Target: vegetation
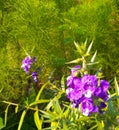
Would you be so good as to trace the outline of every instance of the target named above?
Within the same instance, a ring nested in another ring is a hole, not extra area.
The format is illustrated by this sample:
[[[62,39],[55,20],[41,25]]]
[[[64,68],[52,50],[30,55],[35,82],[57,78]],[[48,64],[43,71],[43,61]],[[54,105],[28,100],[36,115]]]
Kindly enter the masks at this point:
[[[118,86],[119,74],[119,47],[118,43],[119,39],[119,0],[104,0],[103,2],[99,0],[0,0],[0,70],[1,74],[0,79],[0,129],[7,130],[38,130],[45,129],[56,130],[63,130],[67,129],[84,130],[99,130],[103,129],[118,130],[119,98]],[[96,61],[91,61],[91,65],[88,67],[89,73],[94,75],[98,73],[103,74],[105,80],[109,81],[110,85],[108,92],[110,95],[110,99],[108,100],[105,114],[93,114],[90,116],[83,116],[81,112],[76,109],[72,109],[70,106],[71,103],[67,97],[66,92],[67,87],[66,82],[67,78],[70,74],[70,70],[67,68],[71,68],[77,65],[82,65],[82,60],[78,60],[83,56],[87,50],[87,48],[92,51],[86,57],[86,61],[90,61],[91,58]],[[27,75],[21,67],[22,65],[22,60],[27,56],[36,57],[37,59],[31,71],[37,70],[38,76],[38,82],[34,83],[32,78],[31,73]],[[90,47],[91,40],[93,43],[92,47]],[[78,45],[78,53],[76,50]],[[69,62],[74,64],[66,64]]]

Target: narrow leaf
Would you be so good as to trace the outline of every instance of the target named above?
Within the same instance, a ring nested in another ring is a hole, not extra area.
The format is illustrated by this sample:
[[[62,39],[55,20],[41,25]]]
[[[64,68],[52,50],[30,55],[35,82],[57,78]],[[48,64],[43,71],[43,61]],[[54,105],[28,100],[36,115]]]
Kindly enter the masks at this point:
[[[26,114],[27,110],[24,110],[22,113],[19,123],[18,130],[20,130],[22,126],[24,119],[24,118]]]
[[[63,76],[61,80],[61,87],[64,92],[65,90],[65,77]]]
[[[91,62],[94,62],[95,59],[97,54],[97,49],[91,59]]]
[[[19,106],[17,105],[15,108],[15,113],[19,112],[18,111]]]
[[[77,50],[79,50],[80,47],[79,44],[74,41],[74,44]]]
[[[46,103],[50,101],[51,100],[38,100],[36,101],[35,101],[28,106],[32,106],[37,104]]]
[[[114,81],[115,85],[117,94],[119,97],[119,85],[118,85],[116,77],[115,76]]]
[[[46,107],[47,112],[49,109],[50,111],[50,109],[53,105],[53,100],[51,100]]]
[[[89,46],[87,50],[87,53],[88,55],[92,47],[93,43],[93,41],[92,41]]]
[[[94,62],[92,63],[87,63],[86,65],[90,66],[93,65],[100,63],[98,62]]]
[[[38,130],[42,130],[42,121],[39,117],[38,110],[36,110],[34,114],[34,120]]]
[[[51,130],[57,130],[58,126],[58,122],[52,121],[51,124]]]
[[[80,58],[76,58],[78,59],[68,62],[64,63],[67,64],[77,63],[83,59]]]
[[[50,112],[48,112],[40,110],[41,114],[42,112],[44,117],[49,119],[53,121],[54,120],[59,116],[55,113],[53,112],[48,111]]]
[[[1,93],[4,87],[3,86],[0,90],[0,94]]]
[[[117,95],[118,97],[119,95],[119,87],[116,77],[114,79],[115,87]],[[118,105],[119,103],[119,99],[117,99]]]
[[[62,112],[58,99],[55,99],[53,102],[54,110],[57,114],[61,114]]]
[[[64,115],[66,119],[69,115],[70,109],[70,108],[69,107],[65,110]]]
[[[9,104],[6,109],[5,112],[5,127],[7,123],[7,117],[8,111],[10,104]]]
[[[3,124],[3,120],[0,116],[0,129],[4,128],[6,126]]]
[[[49,82],[48,82],[44,84],[39,91],[36,98],[36,101],[39,100],[40,97],[42,92],[46,86]]]

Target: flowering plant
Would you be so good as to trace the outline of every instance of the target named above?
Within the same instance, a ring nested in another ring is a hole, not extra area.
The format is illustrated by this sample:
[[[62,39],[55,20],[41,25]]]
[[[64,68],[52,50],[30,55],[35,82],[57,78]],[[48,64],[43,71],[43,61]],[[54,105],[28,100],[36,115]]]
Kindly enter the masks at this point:
[[[83,62],[82,67],[78,65],[71,68],[71,75],[67,77],[67,81],[66,84],[68,88],[66,89],[66,93],[68,98],[72,103],[72,107],[78,108],[82,113],[83,115],[88,116],[92,113],[97,113],[95,112],[104,113],[104,108],[106,108],[106,103],[108,100],[110,96],[108,93],[109,86],[110,86],[108,81],[103,79],[100,79],[102,78],[98,76],[98,74],[93,75],[88,73],[88,64],[86,60],[87,55],[88,56],[92,46],[93,42],[89,45],[89,47],[86,53],[82,53],[81,46],[79,46],[76,42],[75,45],[76,47],[79,52],[82,56],[82,58],[77,58],[79,59],[69,62],[70,63],[76,63],[80,61],[82,61]],[[91,63],[94,63],[94,60],[96,56],[97,51],[93,56],[91,60]]]
[[[26,56],[24,60],[22,62],[21,68],[23,68],[27,75],[28,74],[30,73],[30,69],[32,65],[36,62],[36,57]],[[38,82],[38,75],[36,71],[31,72],[31,75],[34,81],[34,82]]]

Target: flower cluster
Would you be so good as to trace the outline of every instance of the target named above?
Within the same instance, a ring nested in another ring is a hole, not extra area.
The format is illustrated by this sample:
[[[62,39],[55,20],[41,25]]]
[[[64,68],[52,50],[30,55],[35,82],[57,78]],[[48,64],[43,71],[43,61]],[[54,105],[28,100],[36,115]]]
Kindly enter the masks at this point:
[[[67,96],[72,103],[73,103],[72,106],[76,108],[80,108],[82,112],[83,115],[88,116],[92,113],[97,112],[103,112],[102,109],[106,107],[106,102],[109,98],[109,95],[107,91],[109,87],[109,82],[105,80],[100,80],[94,75],[88,75],[90,74],[85,75],[82,77],[78,77],[78,73],[81,68],[79,67],[81,66],[75,66],[75,67],[71,69],[71,74],[67,79],[67,83],[66,83],[68,87],[66,90]],[[100,101],[97,99],[101,99]]]
[[[25,57],[25,58],[22,62],[21,68],[23,68],[26,73],[27,74],[31,73],[30,72],[31,65],[36,62],[36,57],[33,57],[33,58],[29,56]],[[33,71],[35,72],[31,72],[33,73],[31,74],[34,81],[37,82],[38,78],[37,72]]]

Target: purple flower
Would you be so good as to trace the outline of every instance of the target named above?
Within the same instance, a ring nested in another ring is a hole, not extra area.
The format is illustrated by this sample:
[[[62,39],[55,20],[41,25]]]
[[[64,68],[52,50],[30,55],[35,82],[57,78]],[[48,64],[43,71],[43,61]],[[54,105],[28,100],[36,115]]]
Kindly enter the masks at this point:
[[[92,97],[92,96],[95,91],[97,87],[98,83],[97,77],[92,75],[84,75],[86,76],[82,77],[81,82],[83,86],[83,90],[84,96],[88,98]]]
[[[82,105],[81,104],[82,108],[81,107],[82,111],[82,114],[86,116],[89,116],[90,114],[91,113],[98,112],[98,107],[94,105],[93,100],[90,98],[84,98],[81,103]]]
[[[73,88],[77,88],[78,86],[78,89],[81,85],[81,78],[69,76],[67,79],[67,83],[66,81],[67,86],[69,86]]]
[[[78,71],[80,68],[80,66],[78,65],[76,66],[74,66],[71,70],[71,75],[72,77],[76,77],[78,75]]]
[[[106,106],[105,102],[109,99],[109,95],[107,91],[108,91],[109,87],[109,82],[105,80],[100,80],[100,82],[99,82],[97,77],[93,75],[85,75],[82,77],[78,77],[79,70],[77,69],[80,69],[80,66],[76,66],[71,69],[71,74],[72,75],[68,76],[66,84],[67,84],[68,88],[67,87],[66,92],[67,96],[72,103],[72,107],[79,108],[81,108],[82,114],[86,116],[88,116],[92,113],[97,112],[101,112],[103,108],[107,107]],[[98,98],[100,98],[104,101],[100,103],[100,100],[99,103],[98,103]],[[98,105],[95,105],[94,102],[97,104],[98,104]],[[93,100],[97,100],[97,103],[95,101]],[[81,107],[78,106],[80,105]]]
[[[108,95],[107,91],[109,87],[109,82],[105,80],[100,80],[100,86],[98,86],[98,87],[95,91],[94,95],[104,100],[105,101],[107,101],[109,98],[109,93]]]
[[[77,78],[77,72],[79,68],[80,70],[80,66],[78,65],[74,67],[71,69],[71,75],[67,77],[67,83],[66,81],[67,86],[75,87],[74,86],[78,84],[75,82],[80,82],[80,78]]]
[[[99,107],[101,108],[105,108],[106,106],[107,105],[103,102],[101,102]]]
[[[32,62],[36,62],[37,61],[36,57],[33,57],[32,60]]]
[[[28,56],[26,57],[25,58],[22,62],[22,64],[21,69],[22,67],[27,74],[29,73],[30,66],[31,68],[32,60],[30,56]]]
[[[67,95],[67,96],[70,100],[71,101],[75,101],[79,100],[82,96],[82,89],[76,88],[78,89],[74,89],[69,87],[69,89],[68,87],[66,91]]]
[[[22,62],[21,69],[22,67],[27,74],[29,73],[29,69],[30,69],[32,64],[34,63],[32,62],[36,62],[36,57],[30,58],[32,57],[29,56],[25,57],[25,58]]]
[[[39,81],[38,80],[38,76],[37,72],[32,72],[32,77],[35,82]]]

